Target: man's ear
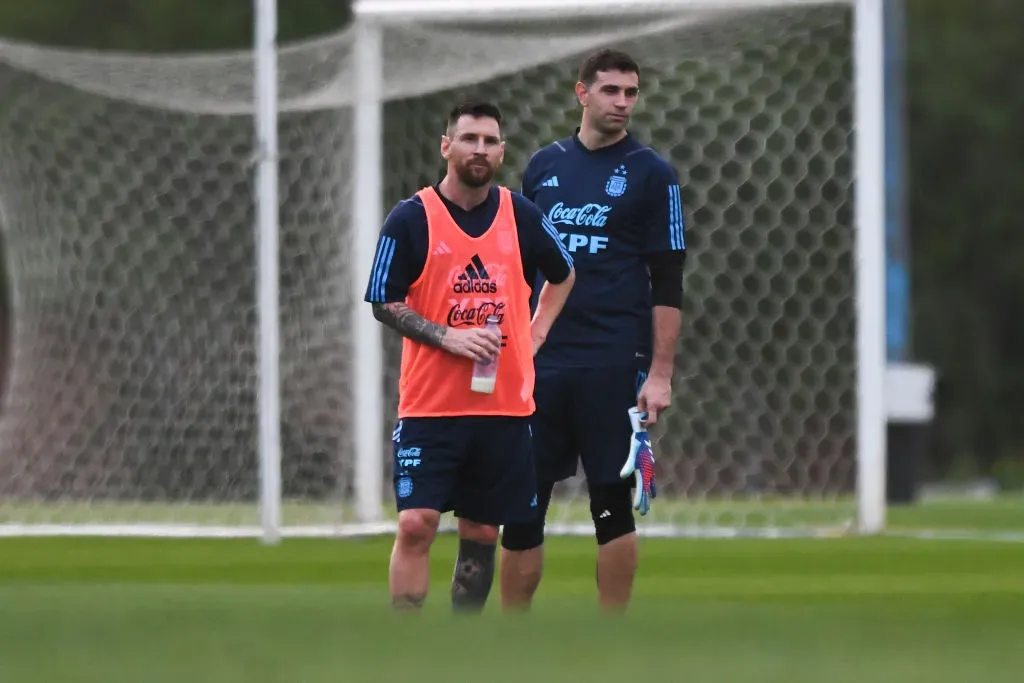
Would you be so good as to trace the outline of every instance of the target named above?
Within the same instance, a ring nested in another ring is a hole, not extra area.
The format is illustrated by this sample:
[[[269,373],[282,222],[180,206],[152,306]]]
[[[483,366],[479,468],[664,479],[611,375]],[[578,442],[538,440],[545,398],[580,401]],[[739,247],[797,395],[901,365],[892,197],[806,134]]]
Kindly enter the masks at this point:
[[[587,91],[587,87],[581,82],[577,82],[575,86],[575,92],[578,100],[581,105],[585,107],[586,105]]]
[[[441,143],[440,148],[442,158],[449,159],[450,155],[451,140],[447,135],[443,135],[441,139]]]

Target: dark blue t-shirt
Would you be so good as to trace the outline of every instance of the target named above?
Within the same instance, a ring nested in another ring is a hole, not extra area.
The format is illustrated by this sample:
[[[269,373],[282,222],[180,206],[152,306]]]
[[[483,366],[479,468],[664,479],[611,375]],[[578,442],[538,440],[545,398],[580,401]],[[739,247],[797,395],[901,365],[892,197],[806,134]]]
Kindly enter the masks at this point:
[[[649,361],[652,339],[652,304],[648,257],[662,251],[685,251],[684,222],[678,177],[670,163],[630,135],[615,144],[591,152],[574,136],[555,142],[535,153],[523,173],[522,194],[535,203],[558,231],[575,264],[576,280],[566,305],[535,359],[537,367],[604,367]]]
[[[386,219],[379,235],[376,254],[364,299],[371,303],[386,303],[404,301],[410,287],[420,275],[426,262],[429,241],[426,212],[421,199],[415,195],[397,204]],[[556,232],[536,206],[517,192],[511,195],[526,282],[535,283],[537,289],[547,280],[557,284],[565,280],[570,272],[572,261],[567,250],[558,239]],[[493,187],[483,203],[467,211],[447,200],[434,185],[435,189],[458,226],[471,237],[478,237],[484,234],[497,216],[500,201],[499,188]]]

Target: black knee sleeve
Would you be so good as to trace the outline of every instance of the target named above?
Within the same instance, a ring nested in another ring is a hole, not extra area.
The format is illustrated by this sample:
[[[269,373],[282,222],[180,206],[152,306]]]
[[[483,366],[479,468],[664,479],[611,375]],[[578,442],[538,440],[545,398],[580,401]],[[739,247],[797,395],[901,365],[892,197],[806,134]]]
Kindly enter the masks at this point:
[[[460,539],[458,556],[453,574],[451,590],[452,605],[456,611],[473,612],[480,612],[485,605],[493,582],[495,563],[495,546],[466,539]]]
[[[544,539],[545,518],[551,499],[554,483],[549,483],[538,487],[537,498],[537,516],[533,521],[525,523],[507,524],[503,527],[501,542],[503,548],[512,551],[520,551],[529,550],[542,546]]]
[[[633,514],[631,489],[629,481],[618,483],[597,485],[590,487],[590,508],[595,527],[595,534],[598,545],[603,545],[618,538],[634,532],[636,528]]]

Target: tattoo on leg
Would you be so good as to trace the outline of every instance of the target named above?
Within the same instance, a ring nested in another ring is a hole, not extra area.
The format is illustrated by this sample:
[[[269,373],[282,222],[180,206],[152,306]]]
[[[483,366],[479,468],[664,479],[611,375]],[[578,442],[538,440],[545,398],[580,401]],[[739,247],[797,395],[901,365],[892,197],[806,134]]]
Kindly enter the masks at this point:
[[[425,602],[426,596],[421,594],[405,594],[393,596],[392,601],[393,607],[399,611],[407,611],[418,610],[422,608]]]
[[[452,581],[451,596],[453,609],[458,612],[480,612],[484,608],[493,582],[496,546],[484,544],[462,538]]]
[[[434,347],[440,347],[447,331],[447,327],[428,320],[414,311],[405,302],[395,302],[391,303],[372,303],[372,310],[375,318],[381,323],[390,327],[409,339]]]

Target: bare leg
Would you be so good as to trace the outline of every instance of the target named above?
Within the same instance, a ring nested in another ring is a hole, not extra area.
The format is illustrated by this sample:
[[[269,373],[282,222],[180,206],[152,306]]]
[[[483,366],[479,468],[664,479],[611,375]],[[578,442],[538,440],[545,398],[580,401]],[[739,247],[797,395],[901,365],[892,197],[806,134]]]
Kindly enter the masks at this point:
[[[630,601],[638,562],[638,546],[636,534],[630,533],[610,541],[598,547],[597,569],[597,582],[600,605],[604,611],[614,613],[624,611]]]
[[[512,612],[524,612],[530,609],[533,597],[541,580],[543,565],[543,545],[526,550],[514,550],[502,549],[500,577],[502,602],[502,610]]]
[[[478,613],[484,609],[493,582],[498,528],[464,519],[458,519],[459,549],[452,580],[451,595],[453,610],[459,612]]]
[[[503,541],[500,576],[502,610],[508,612],[526,612],[530,610],[533,598],[541,582],[544,559],[544,538],[545,520],[554,486],[553,482],[543,481],[538,484],[537,504],[538,502],[537,518],[531,522],[514,525],[506,525],[503,530]]]
[[[390,591],[394,608],[398,610],[411,610],[418,611],[423,605],[427,595],[429,580],[429,552],[439,523],[440,513],[434,510],[412,509],[399,512],[398,529],[390,561],[389,574]]]

